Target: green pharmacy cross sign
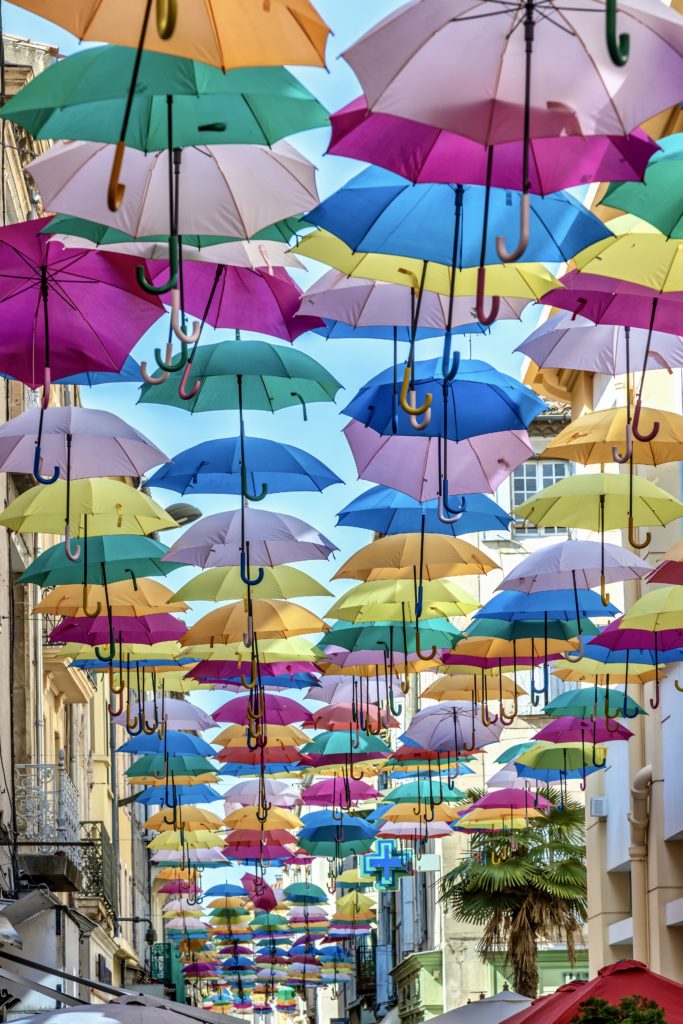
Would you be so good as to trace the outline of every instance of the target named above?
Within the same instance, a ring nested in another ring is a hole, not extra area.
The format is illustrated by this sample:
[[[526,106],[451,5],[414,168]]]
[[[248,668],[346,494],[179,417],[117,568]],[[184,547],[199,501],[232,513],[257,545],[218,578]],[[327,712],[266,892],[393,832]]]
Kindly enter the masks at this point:
[[[361,875],[374,879],[376,888],[383,890],[397,890],[400,877],[413,873],[413,855],[411,850],[401,851],[394,839],[387,838],[378,840],[374,852],[360,856],[360,871]]]

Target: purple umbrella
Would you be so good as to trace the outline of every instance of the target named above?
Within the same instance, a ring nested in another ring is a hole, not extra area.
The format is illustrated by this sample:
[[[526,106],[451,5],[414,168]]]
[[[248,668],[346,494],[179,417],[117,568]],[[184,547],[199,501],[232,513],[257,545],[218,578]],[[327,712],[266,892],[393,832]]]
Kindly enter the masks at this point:
[[[586,720],[570,716],[566,716],[555,719],[545,726],[536,734],[535,739],[553,743],[583,742],[592,744],[608,742],[619,740],[628,740],[634,733],[619,722],[608,728],[605,719]]]
[[[242,565],[246,573],[244,547],[248,547],[250,564],[256,566],[269,566],[314,559],[327,559],[337,548],[319,532],[293,516],[247,507],[243,511],[237,510],[207,516],[188,528],[163,557],[164,561],[178,562],[206,568],[217,566]]]
[[[396,489],[420,501],[428,501],[439,497],[443,474],[439,458],[440,437],[381,435],[353,419],[343,430],[351,449],[360,478]],[[482,434],[460,442],[447,441],[450,494],[492,493],[520,465],[534,454],[527,432],[523,429],[489,434]]]
[[[115,616],[111,619],[116,642],[147,645],[178,640],[186,628],[182,622],[171,614],[161,613],[141,617],[127,616]],[[110,639],[110,628],[107,616],[100,616],[91,620],[86,617],[68,618],[63,621],[50,633],[49,642],[58,644],[72,642],[93,646],[107,644]]]
[[[591,641],[594,645],[614,651],[623,650],[632,650],[665,651],[683,648],[683,628],[676,628],[652,631],[644,629],[620,628],[624,616],[619,616],[610,623]]]
[[[240,676],[247,678],[251,675],[251,660],[242,661],[202,660],[188,672],[186,678],[194,679],[202,682],[218,684],[223,688],[237,692],[243,692],[243,684],[230,681]],[[302,672],[314,672],[318,671],[316,664],[309,661],[297,661],[295,662],[279,662],[269,663],[259,662],[259,669],[262,685],[268,687],[268,678],[285,674],[292,674]],[[274,690],[282,687],[273,687]]]
[[[4,227],[0,231],[0,302],[2,306],[3,342],[0,370],[9,373],[33,389],[44,385],[43,408],[47,407],[52,373],[56,379],[89,370],[118,371],[134,345],[163,313],[163,307],[158,297],[141,292],[136,280],[135,261],[126,256],[89,250],[65,249],[41,233],[50,217]]]
[[[437,183],[486,184],[488,168],[488,148],[481,143],[438,127],[386,113],[368,111],[366,99],[362,95],[331,116],[332,135],[327,153],[353,158],[383,167],[417,183]],[[584,135],[580,133],[529,139],[529,191],[544,195],[573,186],[599,181],[642,181],[649,158],[660,148],[641,129],[630,135]],[[490,184],[495,187],[518,189],[522,180],[524,146],[521,140],[499,143],[491,148]]]
[[[406,731],[398,740],[421,748],[433,751],[446,750],[454,750],[460,753],[465,753],[486,745],[497,742],[505,724],[499,719],[487,725],[482,721],[480,712],[473,713],[471,702],[441,701],[436,705],[420,710],[413,717]]]
[[[295,316],[299,308],[302,291],[283,267],[274,267],[267,270],[193,262],[186,262],[183,267],[181,291],[182,296],[181,305],[186,312],[217,328],[233,328],[263,333],[292,342],[301,334],[324,325],[323,321],[313,316]],[[154,284],[168,278],[168,265],[164,262],[155,261],[148,264]]]

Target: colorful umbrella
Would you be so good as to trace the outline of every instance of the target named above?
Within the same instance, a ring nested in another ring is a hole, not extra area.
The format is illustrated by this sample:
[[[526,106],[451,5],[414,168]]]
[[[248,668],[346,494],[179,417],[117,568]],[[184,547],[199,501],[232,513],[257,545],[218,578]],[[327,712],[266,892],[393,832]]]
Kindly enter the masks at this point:
[[[351,526],[368,529],[380,534],[389,535],[409,533],[442,534],[453,536],[490,530],[507,531],[512,518],[490,498],[482,494],[472,494],[467,496],[463,513],[454,523],[443,523],[438,516],[438,500],[421,502],[401,491],[382,486],[373,486],[353,500],[338,513],[338,525]],[[452,499],[462,505],[460,497]]]
[[[245,586],[241,578],[239,566],[226,566],[206,570],[201,572],[180,588],[173,597],[177,600],[202,601],[214,601],[233,600],[244,596]],[[331,596],[330,592],[311,576],[291,566],[281,565],[263,568],[263,578],[259,586],[259,597],[282,599],[306,596]]]
[[[626,184],[613,180],[602,199],[603,204],[634,215],[651,224],[669,238],[683,238],[683,207],[676,189],[671,185],[678,180],[683,160],[683,141],[680,135],[674,135],[660,140],[658,151],[651,155],[649,163],[641,180]]]

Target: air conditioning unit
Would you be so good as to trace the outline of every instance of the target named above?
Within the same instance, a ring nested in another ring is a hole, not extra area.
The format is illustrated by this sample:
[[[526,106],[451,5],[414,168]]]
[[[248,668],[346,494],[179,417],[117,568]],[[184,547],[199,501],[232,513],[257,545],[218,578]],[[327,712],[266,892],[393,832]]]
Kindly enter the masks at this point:
[[[590,804],[590,815],[595,818],[601,820],[605,820],[608,815],[608,801],[606,796],[591,797]]]

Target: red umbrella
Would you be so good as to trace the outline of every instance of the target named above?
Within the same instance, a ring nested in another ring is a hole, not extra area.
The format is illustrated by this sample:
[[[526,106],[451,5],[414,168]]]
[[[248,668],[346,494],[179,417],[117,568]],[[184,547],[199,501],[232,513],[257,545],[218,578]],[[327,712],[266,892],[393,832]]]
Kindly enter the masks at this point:
[[[668,1024],[683,1024],[683,985],[651,971],[640,961],[626,960],[605,967],[600,970],[597,977],[587,982],[575,981],[561,987],[554,993],[535,1000],[530,1007],[508,1018],[506,1024],[570,1024],[579,1011],[580,1004],[591,998],[600,998],[616,1006],[623,997],[638,995],[654,1001],[663,1008]]]
[[[277,906],[278,900],[272,888],[262,879],[250,873],[246,873],[241,879],[242,884],[249,894],[252,903],[256,908],[267,912],[272,910]]]

